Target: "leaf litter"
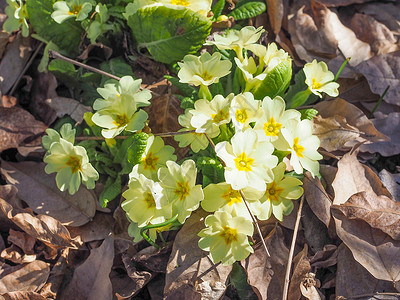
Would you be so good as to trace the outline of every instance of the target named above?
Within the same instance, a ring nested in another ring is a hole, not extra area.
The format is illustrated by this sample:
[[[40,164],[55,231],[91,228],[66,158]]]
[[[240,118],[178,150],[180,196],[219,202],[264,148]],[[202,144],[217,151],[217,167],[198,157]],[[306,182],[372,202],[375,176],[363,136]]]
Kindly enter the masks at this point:
[[[399,164],[395,174],[376,169],[356,155],[365,152],[385,157],[399,155],[398,126],[400,100],[399,27],[400,6],[394,0],[384,3],[361,0],[347,1],[336,0],[298,1],[290,5],[285,1],[267,1],[269,12],[256,20],[269,25],[276,41],[294,56],[298,65],[317,59],[326,61],[331,69],[336,71],[345,58],[351,57],[350,64],[342,74],[341,85],[346,88],[342,99],[325,100],[314,106],[320,112],[313,120],[315,133],[321,138],[321,148],[330,154],[321,167],[321,178],[304,175],[303,182],[306,203],[296,244],[288,299],[329,299],[334,295],[339,299],[366,299],[386,292],[386,299],[397,299],[400,277],[400,252]],[[33,44],[18,35],[12,39],[4,38],[0,36],[0,52],[4,59],[0,62],[1,89],[4,94],[0,111],[0,140],[2,184],[0,188],[0,228],[5,241],[1,249],[0,294],[5,299],[68,299],[74,293],[77,299],[135,299],[135,295],[149,295],[153,299],[234,299],[240,288],[230,276],[233,268],[213,264],[208,256],[197,247],[197,232],[203,225],[204,213],[200,210],[193,214],[177,234],[172,234],[165,249],[160,252],[142,242],[133,243],[126,234],[127,228],[123,214],[97,211],[95,195],[83,188],[74,197],[58,192],[53,177],[44,173],[43,165],[35,162],[10,160],[7,153],[27,144],[39,145],[41,134],[57,119],[67,115],[79,123],[88,109],[73,95],[62,92],[57,80],[50,75],[36,74],[35,96],[30,108],[21,101],[22,93],[7,95],[26,63]],[[242,281],[251,287],[253,293],[247,293],[260,299],[281,299],[293,228],[275,220],[264,228],[266,244],[271,253],[270,258],[255,239],[254,254],[240,263],[244,271]],[[158,91],[157,103],[148,111],[153,132],[169,132],[178,130],[177,116],[183,112],[165,80],[153,85],[154,81],[147,83]],[[326,233],[327,240],[318,240],[318,250],[310,237],[313,232]],[[149,78],[158,78],[162,75],[155,64],[147,71]],[[377,111],[372,110],[386,86],[390,87]],[[9,68],[10,61],[16,62],[18,68]],[[312,231],[319,226],[326,231]],[[26,82],[25,90],[31,89]]]

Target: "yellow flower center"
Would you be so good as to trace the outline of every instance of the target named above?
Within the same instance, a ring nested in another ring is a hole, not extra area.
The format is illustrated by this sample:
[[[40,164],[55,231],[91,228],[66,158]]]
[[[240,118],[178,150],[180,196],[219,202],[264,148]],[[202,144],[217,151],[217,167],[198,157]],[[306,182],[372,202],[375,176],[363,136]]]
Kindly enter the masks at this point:
[[[113,123],[118,127],[121,127],[127,125],[129,123],[129,119],[126,114],[122,114],[124,115],[116,115],[115,119]]]
[[[274,118],[272,116],[269,121],[266,123],[264,123],[264,129],[266,136],[278,136],[279,133],[282,126],[282,124],[278,123],[276,123]]]
[[[171,0],[171,4],[176,5],[187,6],[191,3],[189,1],[183,0]]]
[[[69,156],[68,161],[66,163],[67,166],[71,167],[71,171],[73,174],[79,171],[82,171],[81,161],[79,157],[70,155],[72,156]]]
[[[229,113],[230,112],[221,110],[216,114],[211,114],[212,119],[213,117],[213,122],[218,124],[219,123],[228,118],[229,114]]]
[[[188,182],[186,181],[184,182],[177,182],[177,187],[174,192],[179,198],[179,200],[183,200],[188,196],[190,192],[190,188]]]
[[[157,170],[156,169],[156,165],[159,159],[160,158],[156,156],[151,152],[149,152],[143,159],[142,157],[143,166],[145,170],[149,169],[153,171]]]
[[[218,235],[223,238],[226,244],[228,245],[235,241],[238,241],[238,238],[237,229],[232,228],[228,226],[224,226],[222,232]]]
[[[304,147],[298,144],[299,142],[299,137],[296,137],[293,142],[293,146],[292,148],[295,152],[297,156],[302,158],[305,156],[301,153],[306,149]]]
[[[152,208],[156,207],[156,204],[152,193],[151,192],[147,192],[144,198],[145,203],[146,201],[147,206],[149,209]]]
[[[234,159],[236,167],[239,171],[245,171],[247,172],[252,170],[251,165],[253,164],[254,160],[255,159],[250,158],[249,159],[244,151],[243,153],[238,156],[238,157]]]
[[[271,182],[267,187],[266,193],[268,200],[276,202],[279,202],[279,197],[283,190],[284,189],[280,187],[275,183],[277,182]]]
[[[78,15],[80,12],[82,8],[82,5],[76,6],[78,5],[73,5],[73,6],[72,10],[67,13],[70,15]]]
[[[210,74],[206,71],[205,71],[201,74],[194,74],[200,76],[203,80],[207,81],[212,79],[213,77],[214,76]]]
[[[322,86],[322,84],[318,82],[317,82],[315,78],[312,78],[312,88],[315,89],[320,89]]]
[[[233,205],[234,203],[238,203],[242,202],[242,198],[239,191],[231,189],[233,188],[231,187],[229,187],[229,188],[222,196],[226,201],[229,206]]]
[[[237,121],[243,124],[244,123],[245,123],[248,118],[247,114],[246,109],[242,109],[244,110],[237,109],[235,113],[235,117]]]

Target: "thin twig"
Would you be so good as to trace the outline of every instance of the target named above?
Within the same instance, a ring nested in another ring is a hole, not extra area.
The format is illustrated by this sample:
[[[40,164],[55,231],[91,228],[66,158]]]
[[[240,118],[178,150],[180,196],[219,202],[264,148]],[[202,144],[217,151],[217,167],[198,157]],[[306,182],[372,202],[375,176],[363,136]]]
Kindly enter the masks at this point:
[[[121,78],[117,76],[101,70],[87,65],[79,62],[75,60],[68,58],[53,50],[49,50],[49,57],[57,59],[61,59],[68,62],[80,67],[84,68],[91,71],[102,75],[107,76],[111,78],[119,81]]]
[[[41,42],[37,47],[35,51],[32,55],[31,57],[25,66],[23,70],[22,70],[9,93],[10,96],[12,96],[15,91],[16,88],[20,80],[32,63],[34,59],[35,58],[42,47],[43,46],[43,42]]]
[[[157,133],[153,134],[154,136],[167,137],[171,137],[195,132],[195,130],[188,130],[190,131],[171,132],[161,133]],[[101,136],[100,137],[96,136],[79,136],[75,138],[77,141],[88,140],[105,140],[105,138]],[[116,139],[126,139],[132,136],[117,136],[113,138]]]
[[[301,198],[300,203],[297,214],[292,241],[291,243],[291,247],[289,252],[289,256],[287,264],[286,272],[285,277],[282,300],[287,300],[288,295],[288,291],[290,279],[291,265],[292,263],[296,240],[300,222],[302,209],[304,201],[304,194]]]
[[[240,193],[244,203],[252,219],[253,223],[253,224],[256,228],[258,235],[259,235],[264,248],[268,256],[270,256],[270,254],[267,247],[263,237],[258,223],[248,204],[243,192],[240,189]],[[204,133],[207,139],[210,143],[215,151],[215,145],[207,133]],[[226,165],[224,161],[222,159],[221,161],[222,165],[225,167]]]

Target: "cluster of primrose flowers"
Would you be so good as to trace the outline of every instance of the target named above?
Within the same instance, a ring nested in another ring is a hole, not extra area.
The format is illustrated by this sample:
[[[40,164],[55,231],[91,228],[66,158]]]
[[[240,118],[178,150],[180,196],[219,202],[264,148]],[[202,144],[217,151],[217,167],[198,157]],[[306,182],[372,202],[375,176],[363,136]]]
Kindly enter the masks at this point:
[[[28,15],[25,3],[21,0],[7,0],[8,6],[4,9],[7,16],[7,19],[3,25],[3,29],[8,33],[19,30],[22,26],[22,35],[26,38],[29,34]]]

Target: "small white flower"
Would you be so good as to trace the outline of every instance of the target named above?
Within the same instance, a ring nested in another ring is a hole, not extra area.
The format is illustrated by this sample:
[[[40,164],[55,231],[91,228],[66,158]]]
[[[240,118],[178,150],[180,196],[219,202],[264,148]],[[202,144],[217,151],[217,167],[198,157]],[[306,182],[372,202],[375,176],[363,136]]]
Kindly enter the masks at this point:
[[[261,104],[261,101],[255,100],[253,94],[249,92],[245,92],[245,93],[237,95],[234,97],[231,103],[230,114],[234,126],[237,131],[242,131],[250,128],[250,123],[257,121],[261,117],[263,112],[260,108]]]
[[[51,16],[56,22],[60,24],[66,20],[72,18],[76,18],[76,21],[82,21],[86,19],[91,11],[93,5],[92,1],[78,0],[74,0],[70,1],[58,1],[54,3],[53,7],[54,11]]]
[[[221,158],[226,164],[225,171],[225,179],[227,183],[231,184],[233,189],[237,190],[249,187],[253,188],[259,191],[265,191],[267,182],[273,181],[273,174],[271,169],[277,165],[278,159],[276,156],[272,155],[274,148],[272,144],[267,142],[258,143],[256,132],[252,129],[248,129],[245,131],[239,131],[231,139],[232,145],[228,142],[221,142],[216,145],[216,150],[217,156]]]
[[[309,120],[303,120],[299,122],[293,119],[286,122],[286,127],[282,129],[280,133],[283,136],[273,143],[277,149],[283,151],[291,151],[290,163],[293,167],[295,172],[299,174],[303,174],[303,168],[311,172],[313,177],[319,173],[319,165],[318,160],[324,158],[317,151],[320,145],[320,141],[318,137],[312,134],[312,122]]]
[[[328,70],[328,67],[325,62],[318,62],[314,59],[312,63],[308,63],[304,65],[303,70],[306,76],[305,82],[308,86],[312,93],[322,98],[321,92],[324,92],[333,97],[337,97],[339,94],[338,89],[340,84],[333,82],[334,76],[332,72]]]

